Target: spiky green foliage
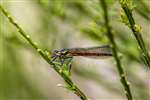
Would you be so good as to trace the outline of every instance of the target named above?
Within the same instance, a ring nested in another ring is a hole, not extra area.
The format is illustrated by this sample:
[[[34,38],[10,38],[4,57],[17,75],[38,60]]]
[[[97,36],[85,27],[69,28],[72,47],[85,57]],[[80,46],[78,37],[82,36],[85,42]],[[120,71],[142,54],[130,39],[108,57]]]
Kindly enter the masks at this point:
[[[120,0],[120,5],[121,3],[122,8],[124,11],[127,17],[126,20],[128,21],[128,25],[129,27],[132,31],[136,39],[139,46],[139,48],[141,52],[141,54],[143,57],[144,62],[149,69],[150,69],[150,56],[147,49],[146,48],[143,38],[141,34],[141,29],[139,25],[137,25],[133,17],[132,11],[134,7],[133,6],[131,1],[129,0]]]
[[[117,46],[113,35],[109,21],[108,15],[108,11],[107,8],[108,10],[105,0],[99,0],[101,1],[101,5],[104,11],[105,26],[107,30],[107,35],[110,41],[112,47],[112,51],[115,59],[116,61],[117,67],[120,78],[120,80],[124,88],[126,96],[127,96],[128,100],[133,100],[132,94],[130,89],[129,82],[127,82],[127,81],[124,70],[121,64],[121,62],[118,55],[117,50]]]
[[[70,90],[74,93],[82,99],[80,100],[87,100],[87,98],[83,92],[74,84],[71,78],[68,73],[67,69],[63,69],[65,65],[63,66],[59,66],[58,68],[58,65],[52,62],[51,63],[50,53],[49,55],[48,51],[45,51],[39,48],[36,43],[32,41],[31,37],[24,32],[22,28],[18,25],[8,13],[7,11],[6,13],[6,9],[5,11],[1,5],[0,4],[0,9],[5,16],[7,17],[11,24],[12,24],[17,28],[19,33],[23,36],[34,49],[44,58],[46,62],[53,66],[53,68],[64,80],[66,82],[67,86],[66,86],[68,90]]]

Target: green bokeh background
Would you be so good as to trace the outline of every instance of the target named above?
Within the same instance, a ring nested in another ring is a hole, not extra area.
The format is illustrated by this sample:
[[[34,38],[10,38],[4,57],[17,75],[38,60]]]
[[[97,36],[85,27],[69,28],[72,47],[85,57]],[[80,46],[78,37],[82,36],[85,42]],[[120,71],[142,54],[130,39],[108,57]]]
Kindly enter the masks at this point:
[[[106,35],[106,30],[104,26],[103,12],[98,0],[1,0],[0,3],[12,16],[19,25],[23,28],[25,32],[29,34],[34,41],[42,48],[51,51],[55,49],[67,48],[76,47],[86,47],[103,45],[108,43]],[[57,87],[57,84],[64,84],[63,80],[56,73],[38,54],[27,42],[17,31],[16,29],[0,11],[0,14],[0,85],[0,100],[75,100],[80,99],[64,88],[60,87]],[[127,26],[122,23],[120,15],[122,10],[119,4],[118,0],[107,0],[107,3],[109,11],[109,17],[117,45],[121,56],[120,58],[131,86],[131,90],[133,95],[135,99],[140,100],[149,100],[150,96],[150,75],[143,62],[141,56],[137,43],[131,31]],[[118,73],[116,69],[115,62],[113,58],[101,60],[89,59],[77,57],[73,61],[72,75],[74,81],[85,94],[92,100],[125,100],[126,98],[124,94],[123,88],[120,83]],[[134,8],[133,14],[136,21],[142,28],[142,34],[147,48],[150,52],[150,0],[133,0]]]

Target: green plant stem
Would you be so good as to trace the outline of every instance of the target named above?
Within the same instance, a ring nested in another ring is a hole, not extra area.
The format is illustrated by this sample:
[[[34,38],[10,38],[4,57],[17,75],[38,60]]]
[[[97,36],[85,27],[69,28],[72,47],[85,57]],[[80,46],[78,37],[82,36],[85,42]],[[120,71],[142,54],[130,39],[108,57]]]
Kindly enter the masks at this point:
[[[128,19],[130,26],[131,29],[137,41],[140,48],[139,48],[141,51],[141,53],[143,57],[144,61],[149,69],[150,71],[150,56],[147,49],[146,50],[145,44],[140,31],[136,29],[135,25],[136,27],[136,24],[132,14],[132,10],[130,10],[127,4],[127,1],[123,0],[120,0],[120,5],[121,3],[122,8],[124,11]]]
[[[107,36],[110,41],[111,45],[112,45],[112,49],[113,55],[116,61],[117,65],[117,69],[119,73],[120,79],[121,82],[124,88],[125,92],[126,95],[128,100],[133,100],[129,84],[129,81],[128,83],[123,69],[123,68],[121,64],[121,61],[118,59],[120,59],[117,52],[117,48],[114,38],[111,28],[109,24],[108,14],[107,5],[105,0],[100,0],[102,8],[103,8],[104,14],[105,24],[107,32]]]
[[[4,15],[8,18],[9,22],[11,23],[17,28],[19,33],[25,38],[34,49],[36,49],[36,50],[43,58],[46,62],[53,66],[52,68],[63,78],[66,83],[68,88],[69,88],[69,90],[73,91],[76,95],[80,97],[81,100],[87,100],[87,98],[83,92],[75,85],[70,77],[71,76],[68,76],[65,72],[61,71],[62,69],[58,67],[52,62],[51,63],[51,58],[49,57],[50,56],[45,53],[48,51],[44,51],[38,47],[36,43],[32,41],[32,40],[29,35],[26,34],[23,30],[13,19],[4,8],[0,5],[0,9]]]

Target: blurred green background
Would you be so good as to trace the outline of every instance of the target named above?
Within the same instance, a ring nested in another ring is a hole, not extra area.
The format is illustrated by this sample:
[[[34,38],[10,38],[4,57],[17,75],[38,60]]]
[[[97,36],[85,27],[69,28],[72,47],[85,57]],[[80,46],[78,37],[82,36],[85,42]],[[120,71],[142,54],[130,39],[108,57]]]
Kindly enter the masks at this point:
[[[108,43],[107,37],[105,36],[106,32],[104,25],[103,12],[98,0],[1,0],[0,3],[13,17],[16,21],[31,37],[42,48],[51,51],[55,49],[78,47],[87,47],[103,45]],[[79,100],[79,98],[75,95],[64,88],[58,87],[57,88],[57,84],[64,84],[63,80],[60,77],[40,56],[27,42],[17,31],[16,29],[0,11],[0,13],[0,84],[0,100]],[[115,62],[113,58],[107,59],[91,59],[79,57],[75,57],[73,60],[72,76],[74,81],[81,90],[87,95],[89,99],[94,100],[125,100],[126,98],[116,69]],[[110,19],[118,49],[122,56],[121,57],[122,64],[125,70],[126,74],[131,86],[131,90],[135,100],[149,100],[150,96],[150,75],[146,67],[141,59],[141,55],[138,49],[138,46],[134,37],[131,31],[127,26],[123,24],[120,17],[121,9],[118,0],[107,0],[107,3],[109,11],[109,19]],[[142,28],[143,37],[147,48],[150,52],[150,0],[133,0],[134,8],[133,14],[136,21]]]

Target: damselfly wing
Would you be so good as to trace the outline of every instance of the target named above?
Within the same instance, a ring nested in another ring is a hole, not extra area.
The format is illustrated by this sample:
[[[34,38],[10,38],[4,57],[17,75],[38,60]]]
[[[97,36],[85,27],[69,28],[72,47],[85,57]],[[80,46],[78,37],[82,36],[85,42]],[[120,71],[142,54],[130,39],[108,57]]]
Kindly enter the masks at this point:
[[[85,48],[74,48],[68,49],[68,51],[66,55],[67,56],[80,56],[94,58],[106,58],[112,56],[112,54],[110,46],[106,45],[104,46],[95,47]]]

